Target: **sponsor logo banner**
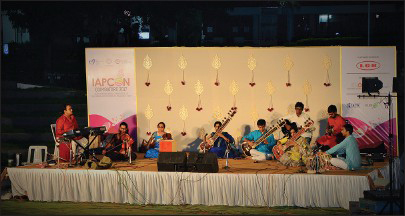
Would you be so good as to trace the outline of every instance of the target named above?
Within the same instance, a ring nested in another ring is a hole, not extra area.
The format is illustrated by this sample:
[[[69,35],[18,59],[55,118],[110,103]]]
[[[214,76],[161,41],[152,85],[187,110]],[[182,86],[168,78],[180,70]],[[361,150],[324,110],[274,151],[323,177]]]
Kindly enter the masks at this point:
[[[354,128],[354,135],[358,141],[360,149],[365,148],[372,148],[376,146],[382,141],[384,142],[387,150],[389,150],[388,146],[389,142],[388,136],[389,132],[389,121],[388,98],[380,97],[357,97],[360,95],[369,95],[366,93],[362,93],[362,77],[376,77],[383,82],[383,87],[380,91],[380,96],[387,95],[392,89],[392,81],[395,74],[395,47],[366,47],[362,48],[356,47],[343,47],[342,52],[342,116],[352,124]],[[397,101],[394,97],[392,105],[393,116],[391,116],[392,124],[394,153],[396,156],[397,146],[396,121],[397,105]],[[373,93],[373,95],[378,95],[378,93]]]

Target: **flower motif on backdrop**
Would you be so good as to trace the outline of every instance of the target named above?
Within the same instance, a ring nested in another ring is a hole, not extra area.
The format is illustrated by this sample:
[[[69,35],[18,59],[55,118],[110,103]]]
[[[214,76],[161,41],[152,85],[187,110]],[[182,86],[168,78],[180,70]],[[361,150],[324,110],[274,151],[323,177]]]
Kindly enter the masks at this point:
[[[186,84],[185,80],[185,76],[184,71],[187,65],[187,63],[186,59],[182,54],[178,61],[178,65],[179,67],[182,71],[182,79],[181,84],[184,85]]]
[[[213,114],[213,118],[217,120],[221,120],[223,117],[222,111],[221,110],[219,106],[217,106],[214,110]]]
[[[166,107],[169,112],[172,109],[170,99],[170,95],[171,95],[173,91],[173,87],[170,81],[168,79],[164,87],[165,94],[166,93],[169,97],[169,102],[167,107]]]
[[[200,128],[199,133],[199,138],[202,140],[204,140],[206,133],[204,128],[202,128],[204,127]]]
[[[248,60],[248,67],[251,71],[252,75],[251,82],[249,84],[252,88],[256,83],[254,81],[254,70],[256,66],[256,60],[253,56],[252,54]]]
[[[287,113],[285,114],[290,115],[294,113],[295,113],[295,104],[290,104],[287,108]]]
[[[150,121],[153,116],[153,111],[150,106],[149,104],[148,104],[145,110],[145,117],[147,118],[148,122],[148,130],[146,134],[149,136],[150,134],[151,136],[150,125]]]
[[[201,111],[203,109],[201,105],[201,97],[200,97],[203,91],[204,90],[203,85],[200,81],[201,80],[197,80],[197,82],[195,84],[194,89],[195,87],[195,92],[198,96],[198,105],[196,109],[197,111]]]
[[[306,96],[305,112],[309,112],[310,110],[308,101],[308,97],[311,93],[312,91],[312,87],[308,80],[306,80],[304,85],[303,87],[304,93]]]
[[[256,123],[259,118],[259,116],[256,110],[256,107],[252,107],[252,109],[250,115],[253,122],[253,125],[256,125]]]
[[[212,67],[216,70],[216,82],[214,83],[217,87],[218,86],[220,85],[218,71],[221,66],[221,62],[220,59],[217,54],[216,54],[213,59],[212,63]]]
[[[184,105],[183,105],[180,110],[179,113],[180,118],[183,122],[183,131],[181,133],[182,136],[185,136],[186,135],[185,126],[185,122],[188,117],[188,111],[185,107]]]
[[[275,87],[273,85],[271,81],[270,80],[267,84],[266,88],[266,92],[269,94],[270,98],[270,102],[269,106],[267,110],[270,112],[271,112],[275,109],[273,107],[272,96],[275,91]]]
[[[150,81],[150,69],[152,66],[152,61],[151,59],[147,54],[145,58],[144,57],[143,65],[144,67],[147,71],[147,81],[145,83],[146,86],[149,86],[151,84]]]
[[[323,63],[324,68],[326,71],[326,79],[324,85],[324,86],[329,87],[327,86],[331,86],[329,75],[329,70],[332,64],[331,59],[329,56],[324,56]]]
[[[289,55],[285,57],[283,66],[286,71],[287,71],[288,79],[287,83],[286,84],[287,87],[291,86],[290,77],[290,70],[293,68],[294,64],[292,60]]]
[[[236,94],[238,93],[239,89],[237,82],[234,80],[232,80],[232,81],[229,88],[230,92],[234,97],[233,106],[231,109],[231,110],[235,110],[237,109],[236,104]]]
[[[237,128],[234,133],[236,138],[235,141],[235,147],[238,148],[241,142],[241,140],[243,136],[241,128]]]

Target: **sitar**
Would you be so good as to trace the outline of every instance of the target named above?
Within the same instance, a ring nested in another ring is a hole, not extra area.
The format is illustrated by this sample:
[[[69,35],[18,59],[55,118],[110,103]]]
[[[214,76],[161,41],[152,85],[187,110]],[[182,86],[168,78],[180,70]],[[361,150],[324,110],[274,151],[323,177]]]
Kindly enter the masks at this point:
[[[304,124],[304,127],[301,129],[296,133],[284,144],[279,143],[272,148],[274,149],[272,149],[274,157],[278,160],[280,160],[281,157],[289,147],[296,145],[296,140],[310,127],[314,124],[314,121],[309,118],[309,119],[306,120]]]
[[[251,150],[255,148],[261,143],[263,142],[278,129],[280,128],[286,123],[284,119],[282,118],[278,120],[277,123],[268,128],[268,129],[258,140],[254,141],[253,145],[249,145],[249,143],[247,142],[243,142],[241,146],[242,146],[242,150],[244,155],[247,156],[251,156],[250,151]]]
[[[219,136],[227,125],[228,125],[232,118],[236,113],[236,110],[232,110],[232,109],[228,112],[228,116],[223,118],[221,127],[217,130],[213,136],[209,138],[209,142],[208,142],[204,140],[204,141],[200,143],[200,150],[205,153],[206,152],[213,147],[213,146],[215,142],[219,137]]]

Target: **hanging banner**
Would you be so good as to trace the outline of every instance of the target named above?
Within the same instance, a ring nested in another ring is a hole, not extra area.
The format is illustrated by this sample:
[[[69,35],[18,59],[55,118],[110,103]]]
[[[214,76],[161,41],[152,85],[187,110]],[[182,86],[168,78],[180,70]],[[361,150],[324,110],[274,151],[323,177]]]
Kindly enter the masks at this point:
[[[353,134],[356,138],[359,144],[359,148],[375,148],[383,141],[388,153],[389,147],[389,118],[391,119],[393,139],[392,144],[394,155],[397,155],[397,124],[396,120],[397,114],[397,102],[396,98],[392,98],[391,110],[393,111],[390,118],[389,114],[388,97],[357,97],[360,95],[370,95],[367,93],[362,93],[362,77],[377,77],[383,83],[383,87],[379,91],[379,96],[387,96],[389,92],[392,92],[393,79],[396,75],[396,47],[343,47],[341,51],[342,89],[342,116],[352,124],[354,128]],[[378,95],[378,93],[371,93],[371,95]]]
[[[121,122],[126,122],[128,125],[129,133],[136,141],[137,124],[136,113],[135,60],[135,49],[117,48],[106,49],[94,48],[86,48],[86,68],[88,111],[90,127],[106,126],[108,133],[117,133]]]

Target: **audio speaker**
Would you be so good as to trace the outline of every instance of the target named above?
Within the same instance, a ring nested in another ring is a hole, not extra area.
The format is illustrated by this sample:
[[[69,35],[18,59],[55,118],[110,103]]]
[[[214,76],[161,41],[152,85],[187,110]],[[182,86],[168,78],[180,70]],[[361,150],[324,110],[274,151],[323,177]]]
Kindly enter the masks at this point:
[[[204,153],[190,152],[188,157],[187,164],[187,170],[191,172],[214,173],[217,173],[219,169],[217,155],[214,153]]]
[[[186,165],[187,157],[185,152],[160,152],[158,158],[157,167],[158,165],[158,171],[179,172],[185,172],[186,170]]]

